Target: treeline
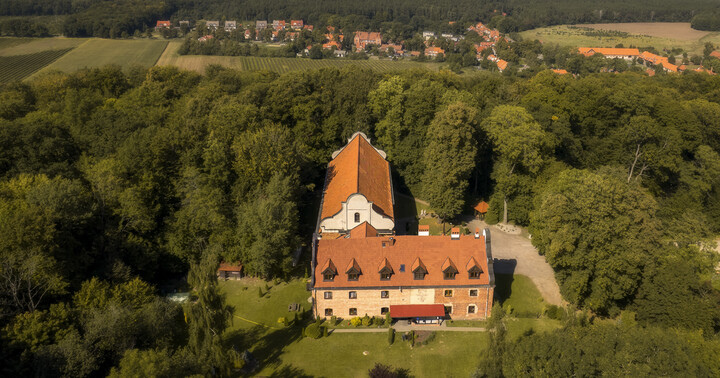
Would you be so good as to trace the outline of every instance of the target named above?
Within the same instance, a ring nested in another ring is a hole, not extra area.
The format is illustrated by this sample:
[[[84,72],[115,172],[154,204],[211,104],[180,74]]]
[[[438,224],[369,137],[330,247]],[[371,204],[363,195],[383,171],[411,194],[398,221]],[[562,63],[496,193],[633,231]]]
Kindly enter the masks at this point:
[[[34,22],[24,19],[11,19],[4,21],[0,21],[0,35],[4,36],[23,37],[44,37],[49,36],[49,29],[44,25],[38,22]]]
[[[702,12],[693,17],[691,21],[691,27],[696,30],[715,31],[720,30],[720,9],[711,10]]]
[[[720,330],[720,306],[713,239],[720,230],[720,78],[704,74],[644,76],[636,73],[559,76],[546,69],[529,78],[483,73],[465,78],[446,71],[415,70],[383,74],[351,67],[292,73],[242,72],[211,65],[204,76],[170,67],[122,71],[115,66],[69,74],[49,73],[26,83],[7,84],[0,91],[0,220],[0,292],[3,368],[15,375],[107,375],[113,368],[178,359],[198,362],[186,370],[201,373],[224,368],[230,348],[222,339],[227,310],[213,285],[218,261],[241,262],[249,276],[288,278],[304,274],[308,253],[297,262],[294,252],[309,241],[326,167],[333,151],[356,131],[364,131],[386,152],[393,167],[395,189],[428,200],[441,217],[449,220],[481,198],[490,199],[489,222],[505,220],[529,226],[535,244],[555,269],[563,297],[577,307],[609,318],[632,310],[641,326],[682,328],[711,337]],[[188,322],[175,322],[179,310],[158,297],[154,286],[187,273],[200,303],[184,309]],[[155,319],[170,328],[160,334],[149,332]]]
[[[157,19],[190,20],[212,19],[249,20],[302,19],[319,27],[331,25],[350,31],[363,30],[377,30],[411,37],[412,33],[428,29],[441,32],[454,32],[478,21],[489,22],[505,13],[510,17],[502,17],[496,21],[499,31],[509,32],[550,25],[605,22],[692,21],[700,28],[709,28],[708,23],[714,25],[717,17],[703,11],[715,9],[717,5],[713,0],[692,0],[685,2],[662,1],[650,4],[640,1],[631,2],[615,1],[604,3],[600,10],[596,2],[563,0],[558,2],[543,1],[531,2],[516,0],[493,1],[487,0],[464,0],[439,2],[430,0],[414,1],[406,0],[389,2],[378,0],[360,2],[325,0],[316,1],[302,0],[291,2],[279,0],[246,0],[242,1],[214,0],[199,2],[188,0],[175,0],[164,2],[156,2],[145,0],[123,0],[119,1],[97,0],[78,2],[63,0],[11,0],[0,3],[0,16],[59,15],[72,15],[67,19],[66,36],[122,37],[124,31],[129,35],[151,28]]]

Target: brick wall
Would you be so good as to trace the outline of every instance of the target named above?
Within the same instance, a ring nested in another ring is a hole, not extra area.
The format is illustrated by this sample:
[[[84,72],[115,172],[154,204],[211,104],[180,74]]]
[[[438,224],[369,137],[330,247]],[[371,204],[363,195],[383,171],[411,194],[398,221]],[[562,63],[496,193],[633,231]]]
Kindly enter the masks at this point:
[[[472,319],[481,320],[490,315],[493,298],[493,288],[481,287],[470,288],[451,287],[449,288],[421,288],[412,289],[386,288],[329,290],[316,289],[312,292],[315,303],[316,315],[325,316],[325,309],[333,309],[332,315],[343,318],[350,318],[356,315],[350,315],[349,311],[352,307],[357,310],[357,316],[382,316],[381,309],[393,305],[422,304],[441,304],[452,307],[451,319]],[[445,290],[453,290],[453,297],[444,296]],[[475,313],[468,314],[468,310],[469,305],[475,306]],[[356,299],[349,298],[349,291],[356,291]],[[332,292],[332,299],[325,299],[324,292]],[[477,296],[470,297],[470,289],[477,290]],[[381,298],[381,291],[388,291],[388,298]]]

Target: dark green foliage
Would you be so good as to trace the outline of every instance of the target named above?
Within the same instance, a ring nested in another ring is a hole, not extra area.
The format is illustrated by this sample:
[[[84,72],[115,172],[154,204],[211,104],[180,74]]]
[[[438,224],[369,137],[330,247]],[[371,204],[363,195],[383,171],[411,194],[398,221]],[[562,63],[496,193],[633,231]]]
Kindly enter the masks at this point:
[[[565,309],[559,306],[553,305],[548,305],[545,310],[544,312],[547,317],[551,319],[559,320],[563,320],[566,316]]]
[[[388,341],[389,345],[392,345],[394,343],[395,337],[395,331],[392,327],[388,329]]]
[[[646,262],[659,257],[660,237],[659,223],[655,217],[657,203],[647,191],[633,183],[629,184],[612,172],[594,172],[575,170],[568,170],[559,174],[553,182],[549,183],[538,199],[537,209],[531,219],[532,242],[546,258],[555,271],[563,296],[572,303],[590,308],[595,311],[604,312],[623,307],[631,301],[638,289]]]
[[[601,375],[613,376],[620,375],[652,375],[660,371],[669,375],[714,376],[720,373],[720,363],[716,357],[720,347],[716,340],[704,340],[698,333],[688,333],[661,328],[617,327],[610,325],[594,325],[586,327],[571,326],[553,332],[532,334],[511,342],[502,340],[493,341],[475,376],[480,377],[528,375],[532,376]]]
[[[316,323],[312,323],[304,329],[304,336],[312,338],[317,339],[323,336],[323,332],[322,328],[326,327],[322,327],[319,323],[315,322]]]

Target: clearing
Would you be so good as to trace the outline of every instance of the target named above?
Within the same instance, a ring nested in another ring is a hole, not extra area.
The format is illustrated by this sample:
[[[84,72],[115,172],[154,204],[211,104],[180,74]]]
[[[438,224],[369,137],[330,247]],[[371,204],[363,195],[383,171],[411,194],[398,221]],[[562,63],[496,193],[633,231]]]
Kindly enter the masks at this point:
[[[51,70],[57,70],[65,72],[73,72],[85,68],[96,68],[111,64],[118,65],[124,68],[134,66],[151,67],[155,64],[167,45],[168,41],[143,39],[135,40],[121,40],[99,39],[94,38],[86,40],[72,51],[40,71],[35,75]]]
[[[280,325],[277,318],[286,317],[293,320],[293,313],[288,312],[288,303],[299,303],[306,312],[310,307],[304,279],[296,279],[286,283],[276,283],[253,279],[243,279],[238,281],[222,281],[219,286],[226,293],[228,304],[234,307],[233,325],[225,332],[226,343],[241,350],[249,349],[261,365],[253,374],[257,376],[284,376],[367,377],[367,371],[379,362],[398,368],[407,369],[410,375],[420,378],[427,377],[469,376],[479,363],[480,356],[490,343],[487,332],[436,332],[435,339],[425,345],[413,347],[397,333],[394,344],[388,346],[387,333],[335,333],[319,339],[302,338],[300,327]],[[529,331],[544,332],[560,328],[563,322],[540,317],[543,303],[538,291],[527,277],[521,276],[500,275],[497,281],[498,300],[504,300],[504,307],[512,306],[513,314],[508,315],[505,321],[509,337],[516,338]],[[485,326],[484,322],[469,323],[460,321],[456,326]]]
[[[207,66],[214,64],[241,70],[267,70],[282,73],[299,70],[309,70],[330,67],[341,67],[349,65],[355,65],[363,68],[367,68],[382,72],[415,68],[424,68],[438,71],[440,64],[434,63],[425,63],[409,61],[373,60],[322,59],[315,60],[306,58],[258,57],[250,56],[216,56],[194,55],[179,55],[177,52],[183,42],[174,41],[169,43],[167,48],[158,61],[156,65],[173,65],[183,69],[192,70],[203,74]]]
[[[701,55],[704,47],[704,43],[709,42],[716,44],[720,44],[720,32],[702,32],[691,29],[688,23],[627,23],[625,24],[566,25],[539,28],[521,32],[523,38],[532,40],[537,39],[545,43],[552,43],[564,46],[581,47],[614,47],[619,44],[629,47],[653,47],[660,51],[680,48],[689,53]]]

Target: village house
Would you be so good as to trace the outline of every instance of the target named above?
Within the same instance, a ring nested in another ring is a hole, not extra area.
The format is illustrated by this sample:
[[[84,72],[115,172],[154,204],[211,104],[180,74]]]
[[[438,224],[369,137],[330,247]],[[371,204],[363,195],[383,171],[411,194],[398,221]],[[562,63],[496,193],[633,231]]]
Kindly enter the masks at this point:
[[[225,30],[229,32],[237,29],[237,22],[235,21],[225,21]]]
[[[597,53],[601,54],[607,58],[615,59],[615,58],[628,60],[632,60],[640,56],[639,50],[635,48],[598,48],[580,47],[578,49],[579,53],[585,56],[591,56]]]
[[[426,31],[422,32],[422,37],[426,40],[428,40],[435,37],[435,33],[430,31]]]
[[[213,35],[206,35],[199,38],[198,37],[198,41],[202,43],[212,39],[214,38]]]
[[[307,30],[311,32],[314,30],[314,26],[312,25],[304,25],[302,29],[305,30]]]
[[[190,27],[190,21],[188,20],[183,20],[179,21],[179,23],[180,27],[185,26]]]
[[[436,47],[429,47],[425,49],[425,55],[429,57],[436,58],[438,55],[446,53],[445,52],[442,48]]]
[[[365,32],[359,31],[355,33],[354,42],[355,49],[359,51],[365,50],[367,45],[372,44],[379,46],[382,44],[382,40],[380,32]]]
[[[330,42],[323,44],[322,47],[324,49],[332,49],[333,47],[338,50],[341,49],[341,45],[336,41],[330,41]]]
[[[168,21],[162,21],[158,20],[156,24],[156,29],[169,28],[171,27],[171,23],[168,19]]]
[[[218,21],[206,21],[206,27],[209,29],[215,30],[219,28],[220,26],[220,22]]]
[[[273,20],[273,28],[276,30],[284,30],[286,26],[286,21],[284,20]]]
[[[353,210],[348,213],[349,228],[341,232],[328,233],[323,223],[325,208],[340,209],[338,214],[344,213],[346,202],[342,202],[346,193],[355,192],[349,196],[378,199],[377,203],[371,202],[372,208],[391,213],[393,190],[384,153],[372,146],[369,139],[359,131],[351,137],[347,145],[334,153],[328,169],[317,230],[313,237],[311,282],[314,314],[321,317],[385,316],[388,312],[394,320],[411,320],[418,324],[439,323],[446,319],[487,319],[490,315],[494,294],[495,283],[489,230],[475,230],[474,235],[461,235],[460,228],[453,228],[449,236],[429,236],[429,228],[420,228],[419,235],[394,235],[393,230],[378,230],[373,224],[373,219],[367,219]]]
[[[267,28],[267,21],[263,21],[257,20],[256,23],[255,28],[258,32]]]
[[[338,49],[333,51],[333,54],[335,57],[342,58],[346,57],[347,53],[345,50]]]
[[[396,56],[402,56],[404,53],[402,45],[394,44],[382,44],[379,48],[378,50],[382,52],[387,53],[391,48],[393,51],[393,55]]]
[[[664,71],[669,72],[676,72],[683,71],[678,66],[669,62],[667,57],[664,57],[645,51],[639,55],[639,59],[644,62],[646,66],[654,65],[662,67]]]
[[[252,39],[253,35],[252,36],[252,31],[250,29],[246,29],[244,32],[244,38],[247,40]]]
[[[499,71],[502,72],[507,68],[508,64],[508,62],[504,60],[500,59],[499,58],[496,62],[496,66],[497,65]]]
[[[299,30],[303,29],[304,23],[304,21],[302,20],[291,20],[291,28],[295,30]]]

